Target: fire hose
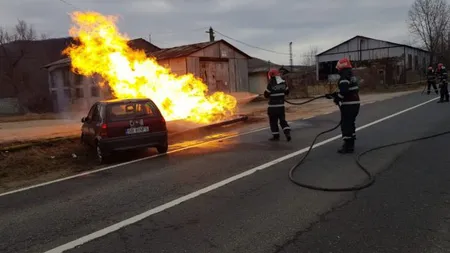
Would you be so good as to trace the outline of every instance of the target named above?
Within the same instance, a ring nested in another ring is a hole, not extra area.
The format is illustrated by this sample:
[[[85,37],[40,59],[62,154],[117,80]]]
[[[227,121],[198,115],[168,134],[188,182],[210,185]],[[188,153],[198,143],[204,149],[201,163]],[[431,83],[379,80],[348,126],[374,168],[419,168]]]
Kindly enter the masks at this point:
[[[313,140],[306,153],[290,170],[288,175],[290,181],[299,186],[302,187],[313,190],[329,192],[343,192],[358,191],[369,187],[373,185],[375,181],[375,177],[361,162],[361,158],[365,155],[374,151],[386,148],[400,145],[419,141],[429,139],[448,134],[450,134],[450,130],[436,134],[426,136],[402,141],[396,142],[375,147],[362,152],[356,155],[355,161],[359,169],[361,169],[367,177],[367,180],[363,183],[355,186],[338,188],[324,187],[319,186],[311,185],[301,182],[294,177],[294,174],[297,169],[299,169],[309,155],[311,151],[316,143],[318,138],[323,135],[327,133],[331,132],[337,129],[341,124],[341,120],[337,125],[330,129],[324,131],[317,134]],[[286,103],[294,105],[303,105],[311,102],[318,99],[325,98],[327,97],[324,94],[323,96],[315,97],[306,101],[297,103],[285,100]],[[340,108],[340,105],[337,106]]]

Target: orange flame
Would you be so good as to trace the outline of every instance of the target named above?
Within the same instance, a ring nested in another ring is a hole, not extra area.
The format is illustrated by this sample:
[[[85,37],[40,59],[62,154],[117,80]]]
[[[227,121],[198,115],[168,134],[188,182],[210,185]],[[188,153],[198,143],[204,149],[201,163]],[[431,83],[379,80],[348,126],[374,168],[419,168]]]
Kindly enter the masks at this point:
[[[71,59],[72,68],[74,72],[87,76],[99,74],[111,89],[114,96],[119,99],[144,97],[152,99],[157,105],[167,120],[183,119],[201,123],[208,123],[216,121],[233,114],[237,101],[233,96],[220,92],[216,92],[210,96],[206,95],[208,88],[202,81],[191,74],[177,75],[157,63],[155,58],[148,58],[144,51],[134,50],[127,45],[128,38],[124,35],[120,34],[115,24],[118,18],[112,16],[105,16],[95,12],[74,12],[71,16],[75,25],[70,30],[70,35],[78,39],[80,43],[68,47],[64,51]]]

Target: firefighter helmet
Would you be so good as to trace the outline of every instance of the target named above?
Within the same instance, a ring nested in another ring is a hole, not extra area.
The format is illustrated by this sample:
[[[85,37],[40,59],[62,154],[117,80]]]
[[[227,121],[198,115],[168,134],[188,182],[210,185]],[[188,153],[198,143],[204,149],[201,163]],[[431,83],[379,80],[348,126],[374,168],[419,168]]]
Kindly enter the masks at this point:
[[[336,69],[339,71],[343,69],[350,68],[351,70],[352,66],[351,61],[347,58],[343,58],[341,59],[337,62]]]
[[[280,74],[279,70],[275,69],[271,69],[268,73],[268,78],[270,79],[272,77],[276,76],[280,76]]]
[[[438,66],[439,71],[441,69],[443,68],[441,67],[445,66],[441,63],[439,63]]]

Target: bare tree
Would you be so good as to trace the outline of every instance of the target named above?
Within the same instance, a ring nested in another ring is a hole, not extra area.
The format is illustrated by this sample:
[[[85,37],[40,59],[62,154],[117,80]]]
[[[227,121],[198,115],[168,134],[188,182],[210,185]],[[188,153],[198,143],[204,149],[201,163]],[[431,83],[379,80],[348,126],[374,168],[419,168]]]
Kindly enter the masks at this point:
[[[316,55],[318,54],[319,50],[320,49],[316,46],[310,46],[310,47],[307,52],[306,52],[302,55],[302,59],[301,64],[307,66],[315,66],[316,62]]]
[[[10,33],[5,27],[0,27],[0,82],[5,81],[11,85],[14,90],[16,96],[19,92],[18,84],[22,82],[25,77],[21,76],[23,74],[18,68],[20,62],[24,57],[27,52],[26,46],[28,41],[36,40],[38,36],[34,28],[23,20],[18,20],[18,22],[15,26]],[[10,49],[8,43],[21,42],[16,46],[16,50]]]
[[[450,9],[446,1],[447,0],[415,0],[409,11],[409,29],[411,33],[419,38],[427,50],[431,52],[430,59],[430,63],[433,62],[434,56],[438,54],[442,49],[446,39],[446,34],[448,34],[450,17]]]

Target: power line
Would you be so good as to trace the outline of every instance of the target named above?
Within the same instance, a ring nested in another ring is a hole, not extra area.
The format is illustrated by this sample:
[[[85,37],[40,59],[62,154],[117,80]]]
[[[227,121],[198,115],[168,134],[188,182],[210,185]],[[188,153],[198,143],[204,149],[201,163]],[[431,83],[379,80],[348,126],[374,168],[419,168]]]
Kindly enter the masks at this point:
[[[270,52],[275,54],[284,55],[291,55],[288,53],[279,52],[272,50],[263,48],[249,44],[239,40],[235,39],[220,32],[216,30],[213,31],[223,36],[224,37],[229,39],[247,46],[253,48],[258,49],[264,51]]]
[[[80,8],[79,8],[73,4],[69,2],[68,2],[65,0],[58,0],[61,2],[74,8],[78,10],[80,10]]]

